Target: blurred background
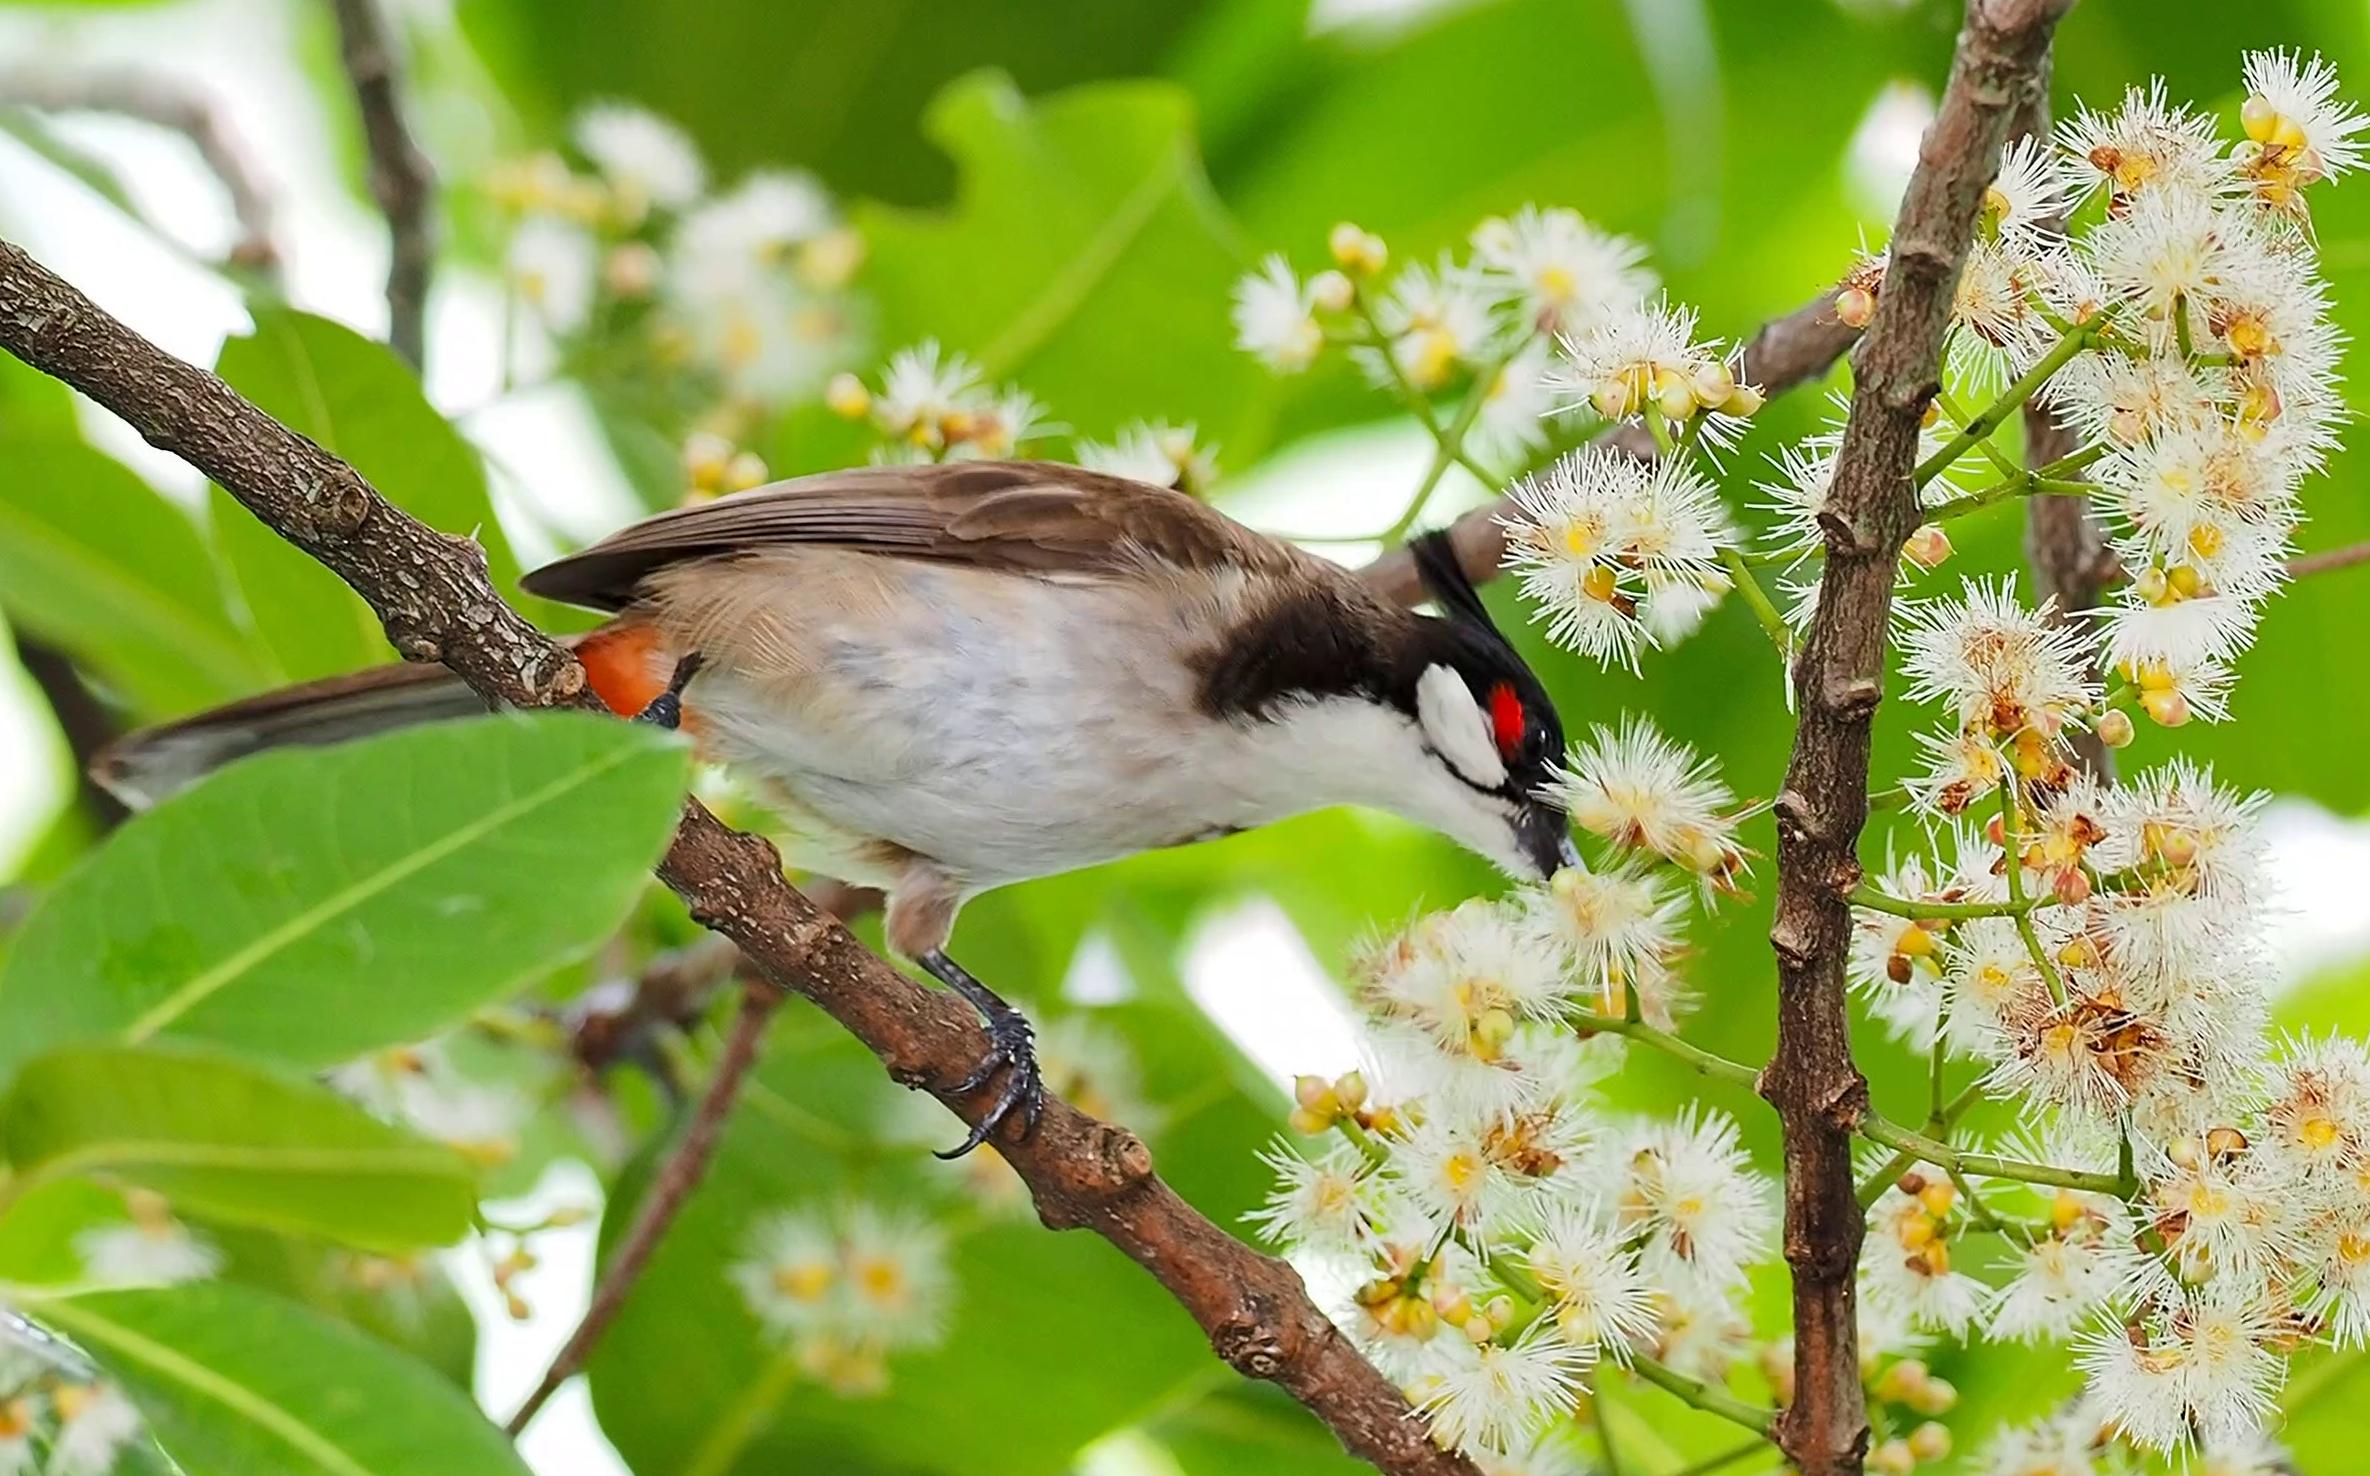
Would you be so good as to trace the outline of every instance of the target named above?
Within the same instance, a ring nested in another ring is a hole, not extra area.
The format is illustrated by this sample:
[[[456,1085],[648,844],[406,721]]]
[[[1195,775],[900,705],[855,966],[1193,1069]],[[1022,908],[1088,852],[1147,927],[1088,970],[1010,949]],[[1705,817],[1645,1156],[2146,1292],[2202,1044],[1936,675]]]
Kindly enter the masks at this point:
[[[1356,220],[1409,262],[1460,246],[1478,219],[1536,201],[1643,240],[1672,292],[1732,339],[1819,293],[1888,221],[1947,65],[1959,7],[1936,0],[825,0],[390,0],[408,118],[434,173],[440,227],[420,378],[386,352],[388,246],[329,0],[0,3],[0,230],[155,341],[224,375],[414,505],[492,509],[499,574],[694,494],[863,458],[878,431],[825,403],[834,374],[878,378],[891,353],[931,339],[1031,395],[1070,438],[1115,443],[1137,421],[1194,426],[1221,506],[1362,562],[1430,456],[1425,433],[1346,369],[1279,379],[1233,346],[1231,285],[1271,250],[1312,271],[1336,220]],[[940,1170],[890,1142],[944,1136],[818,1015],[786,1015],[714,1173],[591,1371],[531,1432],[540,1471],[1314,1472],[1342,1465],[1322,1431],[1217,1365],[1159,1291],[1101,1245],[1047,1235],[989,1196],[958,1224],[959,1309],[948,1340],[866,1400],[842,1399],[760,1345],[717,1271],[757,1206],[904,1184]],[[1333,815],[993,895],[966,912],[957,952],[1045,1015],[1076,1012],[1085,1080],[1150,1137],[1168,1177],[1222,1224],[1256,1204],[1289,1076],[1356,1063],[1336,978],[1358,937],[1497,883],[1444,843],[1369,815]],[[0,361],[0,597],[17,657],[0,645],[0,874],[32,896],[116,817],[77,781],[73,754],[115,731],[273,683],[390,657],[362,609],[276,547],[198,475],[13,363]],[[2370,1027],[2370,765],[2362,761],[2370,571],[2311,580],[2272,606],[2227,725],[2176,735],[2231,783],[2273,791],[2291,1028]],[[2154,73],[2207,108],[2234,109],[2242,49],[2282,44],[2324,52],[2359,99],[2370,81],[2370,7],[2358,0],[2083,0],[2060,35],[2055,103],[2105,102]],[[1573,729],[1641,708],[1760,797],[1782,769],[1789,726],[1754,625],[1733,607],[1634,679],[1527,643]],[[582,1308],[597,1233],[590,1222],[537,1235],[531,1269],[478,1244],[447,1255],[404,1336],[506,1412]],[[569,1111],[503,1125],[516,1221],[635,1192],[643,1166],[631,1127],[659,1109],[581,1110],[582,1082],[486,1066],[487,1089]],[[1761,1060],[1772,1036],[1765,886],[1699,933],[1697,1035],[1728,1056]],[[2370,324],[2370,195],[2358,181],[2330,191],[2317,224],[2341,319]],[[1965,1392],[1965,1429],[2049,1398],[2051,1372],[1937,1359]],[[2307,493],[2309,549],[2370,538],[2357,450]],[[1730,504],[1747,507],[1765,455],[1819,417],[1822,388],[1773,402],[1729,466]],[[569,193],[605,148],[643,161],[644,217],[590,221]],[[2292,1415],[2304,1470],[2341,1472],[2347,1366]],[[1711,1090],[1660,1058],[1635,1060],[1613,1092],[1658,1107]],[[2016,567],[2019,515],[2009,507],[1965,525],[1968,568]],[[1877,1099],[1916,1100],[1918,1068],[1870,1046]],[[632,136],[616,103],[678,124],[697,157]],[[1622,1417],[1696,1450],[1694,1427],[1648,1397]],[[547,983],[554,1006],[633,962],[631,952]],[[1441,519],[1492,492],[1456,471],[1430,513]],[[1726,1104],[1774,1164],[1774,1122],[1743,1099]],[[1880,725],[1879,771],[1904,766],[1907,731]]]

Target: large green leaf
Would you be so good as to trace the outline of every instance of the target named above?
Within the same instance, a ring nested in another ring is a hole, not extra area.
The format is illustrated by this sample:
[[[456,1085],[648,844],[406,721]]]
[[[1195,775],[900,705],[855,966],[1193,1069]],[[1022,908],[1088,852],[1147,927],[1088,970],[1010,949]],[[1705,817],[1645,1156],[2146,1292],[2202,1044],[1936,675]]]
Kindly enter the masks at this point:
[[[53,892],[24,929],[0,974],[0,1074],[52,1045],[88,1040],[207,1039],[308,1068],[428,1035],[591,948],[617,927],[671,830],[687,774],[683,747],[657,729],[579,714],[544,713],[433,724],[346,746],[274,752],[234,765],[128,824]]]
[[[192,521],[119,463],[94,450],[62,428],[0,434],[0,600],[15,623],[83,659],[145,709],[161,715],[188,710],[250,689],[261,680],[262,667],[226,612],[213,558]]]
[[[459,1153],[386,1124],[313,1082],[186,1047],[85,1046],[53,1052],[25,1064],[0,1107],[0,1154],[29,1182],[86,1174],[136,1184],[161,1193],[177,1206],[208,1217],[325,1236],[370,1250],[397,1251],[455,1242],[469,1227],[476,1199],[474,1171]]]
[[[330,1318],[351,1325],[429,1366],[460,1390],[469,1390],[473,1380],[477,1332],[474,1318],[436,1255],[378,1257],[306,1238],[242,1227],[209,1224],[205,1230],[225,1258],[221,1278],[295,1300]]]
[[[1015,377],[1081,433],[1103,436],[1139,416],[1189,420],[1246,459],[1263,439],[1277,393],[1273,379],[1232,347],[1225,302],[1246,260],[1236,232],[1208,187],[1192,137],[1192,105],[1180,87],[1154,83],[1099,84],[1028,102],[1003,74],[981,72],[950,86],[928,111],[928,129],[962,167],[959,202],[944,215],[872,207],[857,214],[872,247],[866,280],[879,297],[880,341],[889,348],[929,336],[974,355],[993,378]]]
[[[333,321],[284,308],[255,307],[253,333],[226,341],[215,367],[225,380],[276,418],[351,464],[395,504],[446,533],[473,535],[483,544],[496,586],[508,588],[518,568],[492,510],[482,458],[426,401],[414,373],[388,349]],[[290,681],[333,674],[386,659],[388,651],[375,615],[338,578],[267,529],[219,489],[214,498],[217,535],[259,632]]]
[[[28,1311],[77,1342],[128,1389],[163,1446],[189,1476],[502,1476],[526,1476],[527,1469],[502,1434],[446,1379],[366,1335],[276,1296],[231,1284],[202,1283],[171,1288],[27,1299]]]

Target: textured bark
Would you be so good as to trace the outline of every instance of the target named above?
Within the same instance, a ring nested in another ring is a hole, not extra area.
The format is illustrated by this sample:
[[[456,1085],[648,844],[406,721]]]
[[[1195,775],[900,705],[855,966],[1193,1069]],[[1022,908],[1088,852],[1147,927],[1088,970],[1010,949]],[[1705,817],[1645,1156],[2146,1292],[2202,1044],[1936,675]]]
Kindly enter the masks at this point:
[[[368,184],[389,226],[391,255],[386,294],[390,313],[388,344],[416,370],[424,364],[425,312],[434,253],[434,183],[430,165],[411,137],[402,112],[393,47],[376,0],[331,0],[339,32],[341,60],[356,98],[369,163]]]
[[[2071,0],[1969,0],[1950,79],[1901,206],[1875,315],[1853,357],[1855,389],[1823,524],[1827,551],[1817,607],[1794,670],[1799,729],[1777,802],[1779,889],[1772,939],[1779,970],[1779,1043],[1760,1085],[1782,1119],[1785,1142],[1784,1248],[1794,1292],[1795,1394],[1776,1427],[1779,1444],[1804,1476],[1859,1473],[1869,1436],[1857,1351],[1855,1273],[1864,1228],[1851,1166],[1851,1134],[1866,1110],[1866,1086],[1850,1055],[1844,973],[1851,922],[1846,896],[1861,878],[1855,847],[1867,816],[1871,723],[1881,696],[1886,629],[1900,548],[1920,520],[1913,476],[1921,417],[1938,389],[1939,353],[1968,243],[2014,115],[2040,88],[2051,30]]]
[[[1825,373],[1855,340],[1859,333],[1834,315],[1834,294],[1830,291],[1788,314],[1765,323],[1746,347],[1739,378],[1773,397]],[[1468,577],[1479,583],[1495,578],[1500,571],[1507,542],[1504,521],[1517,513],[1510,496],[1502,496],[1457,518],[1448,531]],[[1418,603],[1426,597],[1410,555],[1404,548],[1385,552],[1363,570],[1363,577],[1386,597],[1404,605]],[[1645,458],[1653,454],[1653,444],[1641,427],[1628,425],[1606,431],[1602,438]]]
[[[68,383],[121,417],[151,443],[189,460],[264,522],[344,579],[376,610],[394,647],[411,660],[440,660],[487,698],[517,706],[593,706],[579,664],[500,601],[478,544],[429,529],[387,502],[347,465],[274,420],[207,372],[160,351],[12,245],[0,241],[0,347]],[[1030,1188],[1040,1217],[1050,1228],[1090,1228],[1151,1273],[1199,1325],[1220,1357],[1246,1376],[1276,1382],[1326,1423],[1350,1452],[1397,1476],[1476,1476],[1470,1462],[1435,1447],[1397,1389],[1358,1354],[1315,1305],[1289,1265],[1256,1252],[1197,1212],[1154,1174],[1150,1153],[1135,1136],[1052,1097],[1035,1134],[1016,1140],[1008,1126],[993,1142]],[[920,985],[866,950],[839,922],[786,882],[771,844],[728,827],[692,800],[658,871],[699,922],[731,939],[760,978],[812,1000],[866,1044],[901,1084],[929,1091],[969,1124],[991,1106],[996,1082],[964,1096],[949,1092],[988,1047],[975,1013],[953,996]]]

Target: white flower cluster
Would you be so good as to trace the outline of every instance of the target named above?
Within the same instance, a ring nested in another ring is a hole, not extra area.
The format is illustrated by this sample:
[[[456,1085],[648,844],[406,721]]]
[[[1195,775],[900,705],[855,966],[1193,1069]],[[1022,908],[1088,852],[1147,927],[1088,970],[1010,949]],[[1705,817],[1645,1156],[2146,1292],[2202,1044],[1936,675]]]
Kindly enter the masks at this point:
[[[481,187],[511,222],[505,277],[514,296],[561,345],[566,363],[596,365],[618,354],[612,341],[622,335],[634,364],[665,366],[671,378],[664,398],[680,398],[686,379],[703,387],[710,402],[685,406],[708,434],[729,439],[746,421],[810,395],[858,349],[863,313],[848,290],[865,254],[861,238],[842,222],[830,194],[810,174],[757,170],[726,190],[714,190],[695,144],[673,123],[637,107],[612,103],[587,107],[573,122],[571,144],[582,169],[555,151],[501,164],[489,172]],[[691,489],[710,494],[752,484],[745,470],[703,481],[694,468]]]
[[[1510,216],[1485,219],[1470,233],[1468,254],[1404,267],[1385,279],[1391,253],[1380,239],[1350,223],[1336,227],[1328,241],[1334,266],[1303,279],[1279,253],[1236,286],[1234,316],[1238,345],[1280,373],[1297,373],[1316,363],[1329,347],[1345,348],[1371,379],[1427,406],[1433,394],[1469,385],[1467,406],[1445,430],[1456,449],[1500,465],[1519,465],[1549,445],[1557,426],[1575,423],[1564,401],[1588,402],[1591,392],[1553,362],[1556,344],[1587,345],[1638,320],[1638,308],[1657,286],[1638,242],[1599,230],[1570,209],[1526,206]]]
[[[1673,873],[1732,889],[1746,862],[1733,834],[1733,797],[1705,762],[1636,719],[1574,749],[1561,788],[1585,827],[1608,842],[1606,865],[1569,868],[1545,885],[1429,916],[1367,950],[1355,966],[1379,1092],[1361,1071],[1332,1082],[1302,1078],[1294,1127],[1338,1138],[1310,1152],[1280,1143],[1267,1155],[1279,1184],[1256,1220],[1271,1238],[1356,1290],[1338,1317],[1427,1415],[1436,1438],[1494,1464],[1521,1460],[1574,1404],[1596,1359],[1649,1360],[1683,1378],[1720,1379],[1749,1333],[1736,1311],[1748,1265],[1767,1255],[1775,1216],[1769,1184],[1750,1170],[1731,1120],[1707,1111],[1659,1122],[1613,1116],[1591,1089],[1618,1065],[1621,1032],[1667,1028],[1681,999],[1674,968],[1686,904]]]
[[[0,1476],[107,1476],[145,1435],[143,1418],[119,1386],[92,1378],[86,1366],[5,1309],[0,1307]]]
[[[762,1217],[749,1229],[746,1255],[727,1274],[764,1330],[793,1352],[803,1373],[838,1394],[850,1397],[878,1394],[887,1386],[890,1353],[934,1346],[943,1338],[955,1287],[944,1232],[925,1218],[905,1210],[855,1202],[826,1213],[789,1209]]]

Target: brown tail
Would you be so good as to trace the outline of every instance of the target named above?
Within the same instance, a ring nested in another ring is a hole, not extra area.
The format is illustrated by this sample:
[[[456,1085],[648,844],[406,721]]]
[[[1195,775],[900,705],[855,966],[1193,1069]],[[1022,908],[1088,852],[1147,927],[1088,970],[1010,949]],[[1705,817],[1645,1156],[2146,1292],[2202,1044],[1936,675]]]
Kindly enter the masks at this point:
[[[270,691],[169,724],[132,733],[105,748],[90,764],[93,778],[133,809],[154,804],[221,767],[256,752],[279,747],[330,744],[424,722],[483,714],[489,706],[441,664],[383,666]],[[611,709],[630,716],[665,688],[668,659],[648,626],[627,619],[574,638],[562,638],[585,664],[591,686]]]

